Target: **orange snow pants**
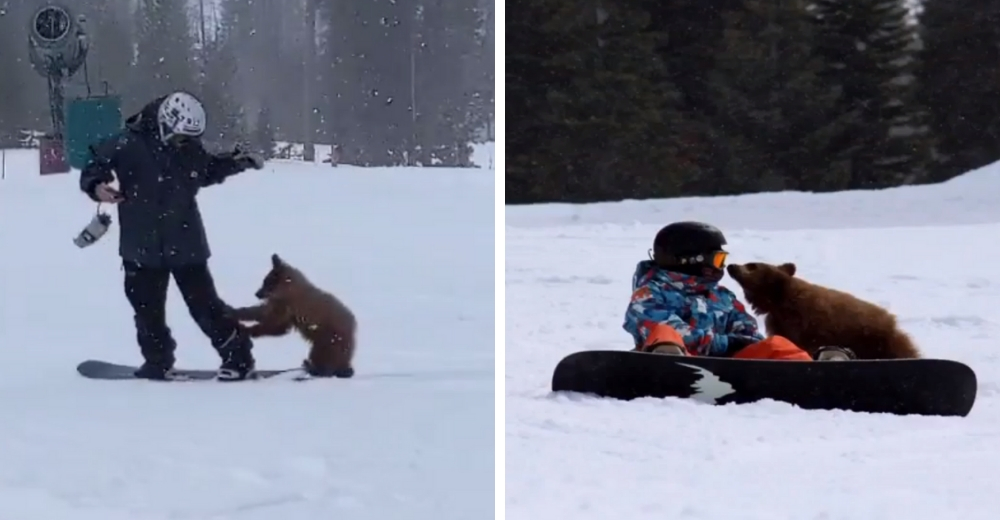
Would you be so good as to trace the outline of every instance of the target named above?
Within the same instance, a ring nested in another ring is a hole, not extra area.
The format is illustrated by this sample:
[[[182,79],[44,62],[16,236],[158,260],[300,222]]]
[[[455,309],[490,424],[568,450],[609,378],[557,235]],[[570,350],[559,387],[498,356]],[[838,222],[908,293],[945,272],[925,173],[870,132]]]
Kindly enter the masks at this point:
[[[772,336],[748,346],[736,353],[732,358],[741,359],[760,359],[798,361],[813,361],[812,357],[805,351],[783,336]],[[653,345],[667,343],[684,347],[683,337],[671,326],[664,324],[657,324],[651,330],[644,344],[638,350],[649,351]]]

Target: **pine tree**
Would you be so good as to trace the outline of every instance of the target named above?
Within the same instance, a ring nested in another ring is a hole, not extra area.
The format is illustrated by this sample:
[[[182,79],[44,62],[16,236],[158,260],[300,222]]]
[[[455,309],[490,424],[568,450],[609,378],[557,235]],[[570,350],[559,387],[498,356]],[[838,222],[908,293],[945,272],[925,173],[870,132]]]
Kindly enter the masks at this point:
[[[673,144],[678,146],[684,164],[690,164],[694,169],[683,179],[679,194],[694,195],[714,193],[719,190],[719,180],[715,170],[718,157],[718,129],[713,127],[711,120],[714,101],[708,88],[709,72],[714,68],[720,40],[725,26],[725,13],[740,9],[742,0],[717,0],[710,2],[702,0],[629,0],[650,17],[647,32],[660,35],[655,44],[654,52],[662,63],[665,77],[657,82],[657,88],[663,88],[665,92],[675,91],[680,95],[674,105],[685,121],[683,130]]]
[[[707,80],[706,71],[713,68],[717,43],[721,36],[725,24],[724,13],[741,8],[741,0],[670,0],[629,0],[649,15],[649,31],[666,36],[657,42],[655,50],[664,64],[670,79],[681,92],[683,105],[689,114],[705,114],[711,102],[706,86]]]
[[[470,113],[467,121],[476,132],[476,140],[491,141],[495,139],[493,126],[495,117],[495,27],[494,4],[493,0],[478,0],[475,13],[478,19],[475,32],[475,47],[473,53],[467,56],[466,76],[471,96],[469,103]]]
[[[205,75],[200,86],[201,100],[205,106],[209,124],[206,133],[205,140],[227,148],[246,139],[240,105],[234,95],[237,78],[237,63],[233,49],[234,43],[229,39],[227,34],[223,32],[216,38],[209,42],[204,50],[205,58]]]
[[[29,129],[40,131],[49,131],[52,125],[47,118],[38,121],[37,126],[33,125],[28,93],[34,91],[46,91],[46,80],[32,69],[23,55],[27,50],[25,46],[27,38],[24,20],[32,13],[21,4],[0,0],[0,50],[0,70],[4,71],[0,76],[0,99],[4,99],[0,106],[0,146],[11,146],[17,142],[20,130]],[[18,53],[10,51],[17,48],[24,49]]]
[[[917,74],[920,99],[929,112],[929,122],[939,146],[937,166],[933,180],[941,181],[963,172],[1000,160],[1000,103],[994,102],[1000,95],[1000,26],[996,23],[1000,15],[1000,2],[972,2],[968,0],[934,0],[925,2],[920,20],[922,29],[921,36],[923,48]]]
[[[267,159],[273,158],[276,143],[272,112],[269,105],[265,105],[262,110],[259,116],[256,127],[250,136],[249,143],[251,149],[259,153]]]
[[[650,16],[638,2],[620,1],[601,4],[595,44],[590,49],[596,56],[592,73],[587,78],[587,84],[582,90],[590,102],[580,114],[579,130],[584,137],[585,160],[590,170],[591,186],[581,194],[581,200],[619,200],[629,198],[660,198],[680,195],[685,185],[703,174],[687,138],[705,132],[694,120],[683,113],[683,96],[672,80],[666,63],[657,51],[666,41],[667,35],[653,28]]]
[[[137,93],[140,104],[175,90],[196,91],[197,87],[192,61],[194,50],[193,39],[188,16],[186,0],[140,0],[136,9],[137,27],[137,59],[133,73],[131,91]]]
[[[474,30],[478,19],[475,0],[435,0],[422,3],[415,21],[415,34],[411,45],[414,60],[412,64],[413,82],[411,93],[415,112],[415,147],[419,148],[422,163],[426,165],[468,166],[471,149],[467,145],[473,138],[473,128],[470,124],[470,115],[475,108],[473,93],[464,80],[468,57],[476,52],[476,34]],[[454,78],[443,82],[442,78]]]
[[[332,91],[327,93],[328,133],[335,142],[341,144],[346,158],[353,164],[373,166],[403,165],[410,159],[414,138],[411,61],[414,37],[414,21],[418,8],[417,0],[371,0],[360,3],[349,0],[324,0],[319,6],[324,20],[330,24],[324,54],[331,65],[322,73],[324,85]]]
[[[574,7],[569,0],[509,0],[506,5],[510,14],[505,29],[508,45],[505,52],[506,66],[505,88],[507,99],[506,159],[505,182],[507,203],[529,203],[561,200],[560,189],[580,174],[576,159],[577,155],[564,110],[572,107],[572,94],[566,89],[575,76],[585,73],[588,65],[576,50],[583,46],[596,44],[593,29],[574,32],[567,24],[578,17],[569,17]],[[600,143],[577,143],[579,147],[594,146]],[[574,38],[583,39],[584,44],[574,44]]]
[[[92,0],[80,5],[86,15],[88,35],[91,41],[88,54],[88,77],[94,94],[103,93],[103,82],[107,82],[109,89],[118,94],[127,94],[123,91],[127,85],[133,60],[134,37],[129,15],[129,2],[125,0]]]
[[[720,194],[783,190],[826,191],[846,188],[850,179],[850,162],[846,157],[827,154],[833,139],[844,132],[844,117],[836,114],[836,96],[820,77],[823,64],[813,53],[816,29],[806,10],[806,0],[745,0],[744,10],[725,13],[726,27],[709,81],[709,91],[713,100],[712,121],[716,139],[712,186],[705,186],[699,191]]]
[[[921,120],[924,111],[915,98],[916,86],[910,72],[915,63],[915,29],[908,21],[909,12],[902,0],[816,0],[815,13],[820,32],[817,54],[825,61],[824,78],[827,84],[839,92],[839,116],[849,121],[847,129],[827,153],[839,156],[850,155],[852,163],[849,189],[878,188],[926,181],[931,145],[927,131]]]
[[[594,6],[565,0],[538,0],[513,7],[517,21],[508,22],[507,79],[508,115],[506,180],[507,200],[516,203],[550,201],[581,202],[659,197],[678,195],[683,185],[700,174],[696,155],[685,149],[689,138],[703,131],[681,113],[682,93],[671,83],[664,63],[657,52],[666,34],[653,29],[648,14],[634,2],[609,3],[595,11]]]
[[[365,95],[358,82],[361,75],[358,42],[352,37],[356,16],[356,11],[348,0],[320,0],[318,4],[318,15],[327,28],[321,35],[322,41],[321,51],[323,66],[319,67],[320,80],[323,87],[319,95],[323,113],[327,115],[325,119],[325,131],[331,143],[338,143],[344,148],[345,160],[355,163],[354,153],[361,145],[362,134],[359,129],[364,123],[361,119],[360,106],[364,101]]]

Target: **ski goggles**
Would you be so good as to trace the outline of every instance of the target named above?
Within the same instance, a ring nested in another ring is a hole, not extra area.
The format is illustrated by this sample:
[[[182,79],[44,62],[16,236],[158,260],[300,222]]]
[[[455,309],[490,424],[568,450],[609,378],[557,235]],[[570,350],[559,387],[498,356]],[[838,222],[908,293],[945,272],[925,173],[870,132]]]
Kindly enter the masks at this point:
[[[728,256],[728,252],[722,251],[716,251],[711,253],[707,257],[707,264],[715,268],[720,269],[725,267]],[[701,258],[700,254],[698,258]]]
[[[697,265],[710,266],[717,269],[724,269],[728,256],[728,252],[724,251],[715,251],[707,254],[700,254],[689,256],[685,256],[671,257],[670,262],[685,265]],[[650,259],[653,259],[653,249],[648,252]]]
[[[178,147],[186,146],[199,140],[201,136],[172,131],[166,124],[160,124],[160,134],[162,142],[166,144]]]
[[[174,147],[180,148],[188,146],[197,142],[198,138],[197,137],[179,134],[175,134],[167,137],[166,143]]]

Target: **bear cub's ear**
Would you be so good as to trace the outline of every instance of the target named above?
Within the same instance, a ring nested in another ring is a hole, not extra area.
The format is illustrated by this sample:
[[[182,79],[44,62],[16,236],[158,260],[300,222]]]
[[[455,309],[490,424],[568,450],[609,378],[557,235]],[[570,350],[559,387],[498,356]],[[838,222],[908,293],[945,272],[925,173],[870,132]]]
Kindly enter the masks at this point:
[[[795,275],[796,271],[796,264],[789,262],[778,266],[779,270],[780,270],[786,274],[791,277]]]

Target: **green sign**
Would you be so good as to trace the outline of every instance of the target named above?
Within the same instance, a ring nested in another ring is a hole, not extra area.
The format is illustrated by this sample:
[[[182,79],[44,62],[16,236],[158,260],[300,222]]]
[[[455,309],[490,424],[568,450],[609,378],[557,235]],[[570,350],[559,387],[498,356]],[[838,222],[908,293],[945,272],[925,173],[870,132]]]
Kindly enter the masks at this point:
[[[89,147],[103,139],[119,132],[122,127],[121,99],[117,96],[108,95],[85,98],[71,99],[66,102],[64,143],[68,162],[72,168],[82,169],[88,160],[90,155]]]

